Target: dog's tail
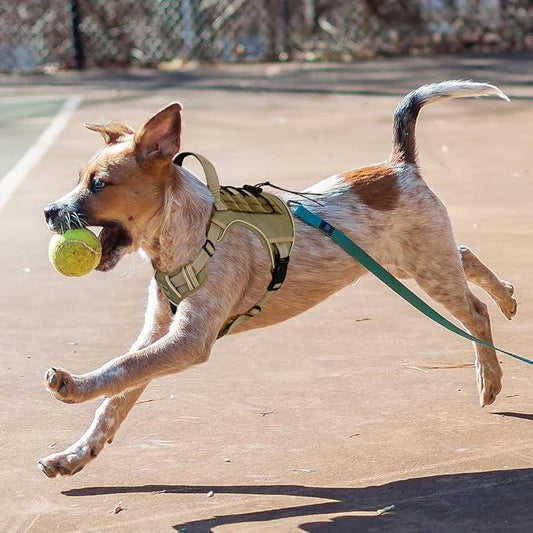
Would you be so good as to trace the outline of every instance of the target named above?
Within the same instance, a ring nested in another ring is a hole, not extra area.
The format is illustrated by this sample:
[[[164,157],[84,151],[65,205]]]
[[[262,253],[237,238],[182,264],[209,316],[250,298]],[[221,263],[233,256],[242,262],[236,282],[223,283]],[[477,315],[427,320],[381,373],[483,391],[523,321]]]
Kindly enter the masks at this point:
[[[393,149],[390,161],[416,164],[417,154],[415,136],[415,127],[417,118],[421,108],[425,105],[439,100],[470,97],[480,97],[493,95],[508,101],[510,100],[500,89],[490,84],[459,80],[452,80],[439,83],[424,85],[408,94],[401,101],[394,112],[393,135]]]

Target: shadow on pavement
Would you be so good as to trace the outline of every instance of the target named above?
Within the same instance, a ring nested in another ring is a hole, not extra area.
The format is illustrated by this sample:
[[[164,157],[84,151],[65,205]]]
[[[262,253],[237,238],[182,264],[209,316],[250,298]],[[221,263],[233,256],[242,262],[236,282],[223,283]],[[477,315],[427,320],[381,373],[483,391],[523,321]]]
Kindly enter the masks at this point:
[[[513,99],[530,100],[533,80],[528,74],[533,68],[533,54],[517,54],[516,55],[448,56],[386,59],[339,64],[323,63],[309,64],[287,63],[240,65],[202,65],[195,68],[172,72],[144,69],[118,70],[109,71],[101,70],[74,72],[64,72],[53,76],[35,75],[12,75],[0,77],[4,88],[13,89],[31,86],[95,89],[118,90],[121,94],[103,99],[96,97],[86,99],[84,106],[103,102],[133,100],[140,95],[123,93],[168,90],[183,90],[208,91],[294,93],[324,95],[391,96],[400,97],[420,84],[456,78],[492,82],[507,89],[511,88],[523,94],[513,94]]]
[[[455,474],[410,479],[364,488],[344,488],[310,487],[293,485],[211,486],[162,485],[89,487],[64,491],[65,496],[76,497],[130,493],[205,494],[213,490],[215,495],[226,494],[273,496],[277,495],[307,497],[328,500],[323,502],[235,514],[221,515],[173,525],[174,530],[189,532],[207,532],[218,526],[258,522],[265,522],[287,518],[301,518],[300,530],[312,533],[395,531],[404,532],[430,531],[434,532],[467,531],[525,532],[530,529],[533,518],[533,509],[530,498],[533,493],[533,468],[513,470]],[[393,504],[395,511],[377,516],[357,516],[357,512],[381,509]],[[317,515],[332,515],[330,519]]]
[[[529,420],[533,420],[533,414],[522,413],[512,412],[494,412],[491,414],[499,415],[505,417],[510,417]]]

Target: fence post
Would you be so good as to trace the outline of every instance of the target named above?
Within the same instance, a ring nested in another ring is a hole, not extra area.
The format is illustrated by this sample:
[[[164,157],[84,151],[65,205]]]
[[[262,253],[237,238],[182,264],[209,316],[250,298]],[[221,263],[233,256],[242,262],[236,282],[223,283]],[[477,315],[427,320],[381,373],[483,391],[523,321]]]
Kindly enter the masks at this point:
[[[72,33],[75,65],[78,70],[83,70],[85,66],[85,55],[84,53],[80,30],[80,14],[78,0],[70,0],[70,5],[72,28]]]
[[[291,18],[292,14],[291,7],[289,0],[282,0],[281,10],[282,12],[281,22],[282,26],[282,49],[287,55],[287,59],[292,59],[293,53],[293,46],[291,30]]]

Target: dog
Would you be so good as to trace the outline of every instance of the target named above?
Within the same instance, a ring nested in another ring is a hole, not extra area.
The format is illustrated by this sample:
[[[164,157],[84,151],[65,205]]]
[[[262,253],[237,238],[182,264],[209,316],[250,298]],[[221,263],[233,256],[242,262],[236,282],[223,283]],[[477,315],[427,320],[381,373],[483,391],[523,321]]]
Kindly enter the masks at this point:
[[[490,84],[454,80],[423,86],[403,97],[394,114],[392,151],[388,161],[332,176],[303,191],[318,202],[287,194],[285,200],[295,199],[344,232],[398,278],[412,278],[434,300],[442,305],[472,334],[489,343],[493,343],[487,306],[470,291],[467,281],[485,289],[509,320],[517,313],[513,285],[500,279],[466,247],[456,245],[446,207],[424,182],[416,159],[415,124],[422,106],[444,99],[493,95],[508,100],[501,90]],[[69,227],[102,226],[99,238],[103,248],[99,271],[110,271],[125,254],[141,249],[160,272],[172,272],[193,260],[204,243],[214,199],[207,187],[188,170],[172,163],[180,148],[182,106],[174,102],[153,116],[137,131],[119,121],[86,127],[102,134],[105,144],[81,170],[76,187],[70,192],[44,209],[47,225],[55,233]],[[97,397],[105,397],[86,433],[73,445],[38,462],[47,477],[76,474],[109,443],[151,379],[182,371],[206,361],[222,324],[232,315],[244,313],[263,295],[270,280],[270,262],[257,236],[245,227],[236,227],[221,241],[210,261],[208,283],[181,302],[175,313],[155,280],[150,283],[144,326],[129,352],[86,374],[78,375],[53,367],[45,375],[45,386],[60,401],[77,404]],[[237,328],[238,332],[272,325],[300,314],[361,277],[367,271],[324,234],[296,219],[296,237],[285,284],[272,296],[260,313]],[[502,372],[494,350],[475,344],[475,369],[481,407],[492,403],[501,389]]]

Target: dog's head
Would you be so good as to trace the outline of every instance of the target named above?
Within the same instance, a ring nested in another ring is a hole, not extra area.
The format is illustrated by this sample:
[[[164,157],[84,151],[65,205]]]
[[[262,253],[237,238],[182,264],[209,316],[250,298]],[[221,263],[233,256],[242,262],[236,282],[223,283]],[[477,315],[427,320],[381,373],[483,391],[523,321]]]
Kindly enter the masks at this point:
[[[58,200],[48,205],[44,211],[47,224],[52,231],[60,232],[73,227],[102,226],[99,238],[102,244],[102,259],[97,269],[104,271],[112,269],[125,254],[137,250],[146,238],[147,227],[160,214],[165,198],[165,192],[173,175],[171,167],[175,155],[179,152],[181,127],[181,105],[174,102],[150,118],[138,132],[122,122],[113,121],[103,125],[87,125],[88,129],[102,133],[106,146],[97,152],[79,173],[79,179],[75,188]]]

